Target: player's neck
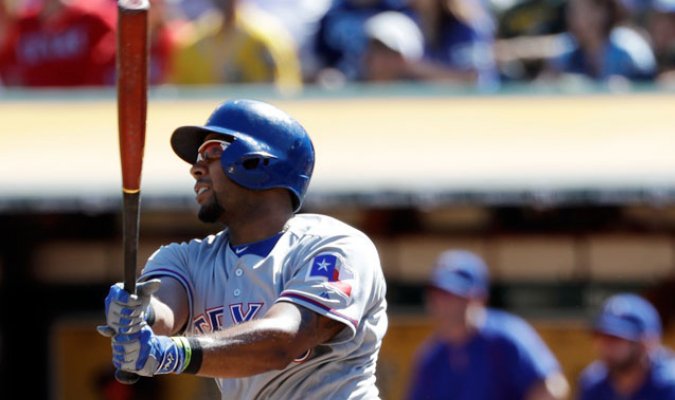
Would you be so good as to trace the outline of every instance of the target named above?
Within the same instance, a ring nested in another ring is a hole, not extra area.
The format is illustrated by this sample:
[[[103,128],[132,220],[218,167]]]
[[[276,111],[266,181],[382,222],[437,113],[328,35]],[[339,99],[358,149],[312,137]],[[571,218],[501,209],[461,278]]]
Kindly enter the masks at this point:
[[[456,347],[460,347],[466,344],[474,337],[475,331],[472,327],[464,325],[458,325],[450,329],[446,329],[443,333],[443,338],[451,345]]]
[[[448,324],[442,329],[441,336],[451,345],[457,347],[461,347],[470,341],[475,335],[477,331],[475,326],[467,321],[457,321],[454,323]]]
[[[633,395],[643,384],[650,369],[649,359],[645,358],[637,362],[630,368],[623,369],[619,371],[615,371],[612,375],[613,386],[618,393],[625,396]]]
[[[453,346],[461,346],[469,342],[481,328],[485,322],[486,316],[486,309],[479,303],[472,303],[460,318],[453,320],[446,318],[439,328],[439,335],[445,340]]]
[[[233,210],[225,212],[223,221],[228,228],[228,234],[230,243],[235,246],[243,244],[257,242],[271,237],[284,230],[287,223],[294,215],[289,194],[285,189],[271,189],[257,192],[243,202]]]
[[[238,245],[256,242],[269,238],[285,230],[288,222],[293,215],[292,213],[275,213],[262,216],[253,217],[244,221],[228,223],[228,232],[229,240],[232,245]]]

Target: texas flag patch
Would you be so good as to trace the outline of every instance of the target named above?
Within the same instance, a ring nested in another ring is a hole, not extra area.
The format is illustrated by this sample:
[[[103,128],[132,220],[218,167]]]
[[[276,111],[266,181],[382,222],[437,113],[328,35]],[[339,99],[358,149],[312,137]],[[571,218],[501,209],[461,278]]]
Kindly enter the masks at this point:
[[[318,280],[327,282],[328,286],[335,288],[342,294],[350,297],[352,288],[350,283],[354,278],[352,271],[344,264],[339,256],[329,253],[322,253],[312,259],[310,268],[307,275],[307,281],[313,281]]]

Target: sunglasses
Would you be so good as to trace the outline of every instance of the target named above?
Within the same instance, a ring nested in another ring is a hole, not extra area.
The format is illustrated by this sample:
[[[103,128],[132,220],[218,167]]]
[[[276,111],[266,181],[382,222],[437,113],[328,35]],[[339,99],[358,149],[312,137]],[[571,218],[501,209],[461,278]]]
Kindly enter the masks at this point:
[[[206,162],[204,163],[209,163],[212,161],[220,159],[224,150],[228,147],[230,143],[225,141],[219,140],[207,140],[201,144],[197,151],[197,157],[195,163]]]

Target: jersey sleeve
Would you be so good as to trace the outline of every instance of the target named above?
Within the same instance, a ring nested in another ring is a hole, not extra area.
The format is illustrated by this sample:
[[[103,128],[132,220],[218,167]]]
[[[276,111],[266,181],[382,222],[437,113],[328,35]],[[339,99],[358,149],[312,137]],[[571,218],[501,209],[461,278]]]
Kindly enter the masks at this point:
[[[603,396],[602,397],[603,388],[606,384],[606,370],[603,364],[599,361],[595,361],[583,369],[579,375],[577,381],[577,391],[576,400],[602,400]],[[605,392],[610,393],[611,391],[604,390]]]
[[[512,318],[508,323],[508,333],[502,339],[508,343],[505,347],[505,357],[503,365],[510,374],[509,379],[519,393],[525,393],[537,382],[545,379],[555,373],[560,372],[560,366],[556,358],[534,328],[524,321],[518,318]]]
[[[190,265],[189,258],[191,243],[174,243],[162,246],[149,257],[138,281],[145,281],[155,278],[170,277],[177,281],[185,290],[188,300],[189,317],[188,321],[192,321],[192,317],[195,291],[192,276],[189,271],[188,266]]]
[[[319,314],[343,323],[349,328],[349,332],[338,335],[334,341],[339,343],[353,338],[364,314],[373,300],[384,296],[384,287],[379,258],[374,245],[367,238],[356,236],[347,236],[315,247],[292,266],[293,274],[285,284],[277,302],[281,301],[290,302],[307,308]]]

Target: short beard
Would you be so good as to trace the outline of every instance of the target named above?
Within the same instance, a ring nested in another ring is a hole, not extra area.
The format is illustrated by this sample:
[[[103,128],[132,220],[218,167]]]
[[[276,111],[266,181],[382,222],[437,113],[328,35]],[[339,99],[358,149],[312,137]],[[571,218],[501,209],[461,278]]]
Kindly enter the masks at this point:
[[[200,208],[198,213],[198,217],[202,222],[209,223],[213,223],[218,222],[221,217],[224,210],[216,199],[204,205]]]
[[[627,358],[619,362],[608,365],[611,374],[621,374],[631,370],[640,364],[644,359],[644,354],[640,350],[636,348],[631,353]]]

